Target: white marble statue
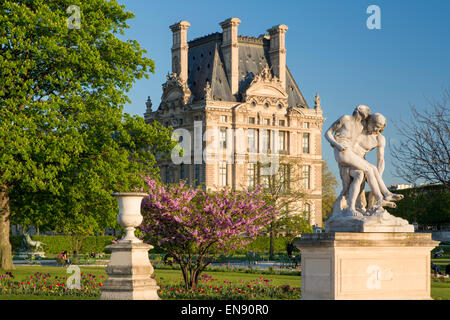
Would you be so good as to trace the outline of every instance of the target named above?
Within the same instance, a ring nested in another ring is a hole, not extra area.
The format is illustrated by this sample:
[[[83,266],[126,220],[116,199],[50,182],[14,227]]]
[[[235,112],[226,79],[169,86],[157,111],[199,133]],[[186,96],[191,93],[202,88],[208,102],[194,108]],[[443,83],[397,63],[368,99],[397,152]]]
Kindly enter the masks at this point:
[[[384,170],[384,152],[386,141],[382,133],[386,124],[386,118],[378,113],[370,115],[370,108],[364,105],[359,105],[351,116],[345,115],[335,121],[327,131],[325,136],[333,148],[336,161],[338,162],[343,189],[334,205],[332,217],[327,222],[327,231],[364,231],[364,225],[377,223],[384,226],[383,231],[390,230],[385,226],[392,225],[398,229],[399,225],[403,226],[409,223],[405,220],[391,216],[383,207],[396,207],[394,202],[403,199],[402,195],[392,193],[387,188],[382,179],[382,174]],[[377,166],[370,163],[365,159],[366,154],[373,149],[377,149]],[[370,188],[372,201],[367,202],[365,198],[364,187],[366,181]]]

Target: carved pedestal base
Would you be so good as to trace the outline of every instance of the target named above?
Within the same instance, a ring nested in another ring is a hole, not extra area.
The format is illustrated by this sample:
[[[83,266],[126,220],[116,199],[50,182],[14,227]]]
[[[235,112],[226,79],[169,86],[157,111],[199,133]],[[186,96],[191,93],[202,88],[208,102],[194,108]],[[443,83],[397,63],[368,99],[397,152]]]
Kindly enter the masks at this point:
[[[407,220],[393,216],[384,210],[373,214],[369,216],[351,216],[343,214],[335,214],[325,222],[325,227],[326,232],[409,232],[414,233],[414,225],[409,224]]]
[[[299,240],[294,243],[301,251],[302,263],[302,299],[333,300],[362,300],[383,299],[387,300],[402,299],[430,299],[430,251],[439,243],[431,240],[431,234],[415,233],[327,233],[305,234]]]
[[[147,244],[130,242],[128,243],[120,243],[107,246],[112,251],[110,262],[106,268],[106,272],[109,276],[102,288],[101,300],[161,300],[157,294],[158,287],[155,280],[150,277],[153,272],[153,268],[148,257],[148,251],[153,247]]]

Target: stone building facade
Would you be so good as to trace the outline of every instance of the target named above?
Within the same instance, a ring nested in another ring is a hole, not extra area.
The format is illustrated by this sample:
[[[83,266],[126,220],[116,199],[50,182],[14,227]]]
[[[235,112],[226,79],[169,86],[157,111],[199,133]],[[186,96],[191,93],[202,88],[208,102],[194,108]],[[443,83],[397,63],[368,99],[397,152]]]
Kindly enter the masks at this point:
[[[159,161],[162,181],[170,183],[185,179],[193,185],[201,185],[207,189],[216,190],[223,187],[237,189],[269,183],[271,174],[284,175],[294,176],[294,171],[298,173],[299,180],[291,179],[289,187],[305,190],[308,199],[302,202],[299,214],[304,214],[312,225],[322,225],[321,182],[322,165],[321,142],[323,118],[318,94],[314,100],[314,108],[309,107],[286,64],[285,34],[288,28],[284,25],[275,26],[259,37],[239,36],[238,27],[241,21],[237,18],[230,18],[220,24],[222,31],[187,42],[187,31],[190,25],[188,21],[181,21],[169,27],[173,33],[172,56],[172,70],[162,88],[161,102],[157,110],[153,112],[150,97],[147,102],[147,109],[144,115],[147,123],[157,120],[164,125],[173,127],[184,147],[183,161]],[[296,164],[287,170],[282,169],[284,163]],[[268,167],[279,167],[271,172],[263,170]]]

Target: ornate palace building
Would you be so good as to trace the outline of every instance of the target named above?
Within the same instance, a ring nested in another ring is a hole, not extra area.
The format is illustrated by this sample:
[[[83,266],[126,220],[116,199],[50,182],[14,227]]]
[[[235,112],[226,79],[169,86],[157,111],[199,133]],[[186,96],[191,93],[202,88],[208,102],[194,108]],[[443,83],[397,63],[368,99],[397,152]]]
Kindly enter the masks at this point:
[[[278,168],[273,173],[279,177],[278,181],[288,184],[287,188],[303,189],[308,199],[302,201],[299,214],[305,215],[311,225],[322,225],[321,182],[322,165],[321,142],[323,118],[318,95],[314,98],[315,108],[309,107],[286,64],[285,34],[288,28],[284,25],[275,26],[259,37],[238,36],[238,27],[241,21],[237,18],[230,18],[220,24],[222,32],[187,41],[187,31],[190,25],[187,21],[181,21],[169,27],[173,33],[172,58],[172,72],[162,86],[163,91],[160,105],[156,111],[152,111],[152,104],[149,97],[145,114],[146,122],[158,121],[166,126],[171,126],[179,135],[180,142],[189,144],[184,150],[184,161],[159,161],[163,181],[170,183],[184,179],[194,185],[202,185],[205,189],[253,187],[260,184],[267,186],[271,183],[271,174],[263,170],[269,166],[277,167],[274,163],[279,162]],[[299,179],[288,179],[296,173]]]

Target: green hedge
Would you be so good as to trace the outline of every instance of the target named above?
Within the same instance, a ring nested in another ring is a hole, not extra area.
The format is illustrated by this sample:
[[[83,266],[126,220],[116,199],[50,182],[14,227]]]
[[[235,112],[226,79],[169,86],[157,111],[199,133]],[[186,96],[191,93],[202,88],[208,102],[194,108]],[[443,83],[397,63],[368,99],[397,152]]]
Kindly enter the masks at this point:
[[[268,236],[263,236],[257,238],[245,246],[244,249],[240,249],[234,250],[227,254],[245,254],[249,252],[262,253],[266,253],[269,251],[269,247],[270,237]],[[274,242],[274,252],[281,252],[286,253],[286,246],[290,238],[284,237],[275,237]],[[153,246],[155,247],[149,253],[156,254],[164,254],[165,250],[157,246]]]
[[[248,244],[246,245],[244,250],[237,250],[234,252],[241,252],[245,253],[249,251],[251,251],[256,253],[260,253],[269,252],[270,238],[269,236],[262,236],[264,237],[259,237],[254,240]],[[274,252],[286,252],[286,246],[289,241],[289,239],[285,237],[275,237],[274,240]]]
[[[65,250],[69,253],[72,253],[74,249],[72,245],[67,236],[56,236],[31,236],[32,240],[42,241],[45,245],[43,250],[48,254],[57,254]],[[89,254],[92,250],[96,253],[103,252],[109,252],[105,247],[110,244],[112,240],[117,237],[111,236],[90,236],[83,239],[80,249],[78,253],[81,254]],[[12,250],[16,251],[21,248],[22,243],[23,235],[18,235],[16,236],[10,236],[10,241],[12,246]]]
[[[252,241],[243,248],[245,249],[237,249],[232,251],[226,254],[245,254],[249,252],[262,253],[268,253],[269,249],[270,237],[268,236],[261,236]],[[290,238],[284,237],[274,237],[274,252],[281,252],[286,253],[286,246],[289,241],[290,243]],[[156,246],[149,252],[155,254],[165,254],[166,251],[163,248]],[[296,252],[299,251],[295,249]]]

